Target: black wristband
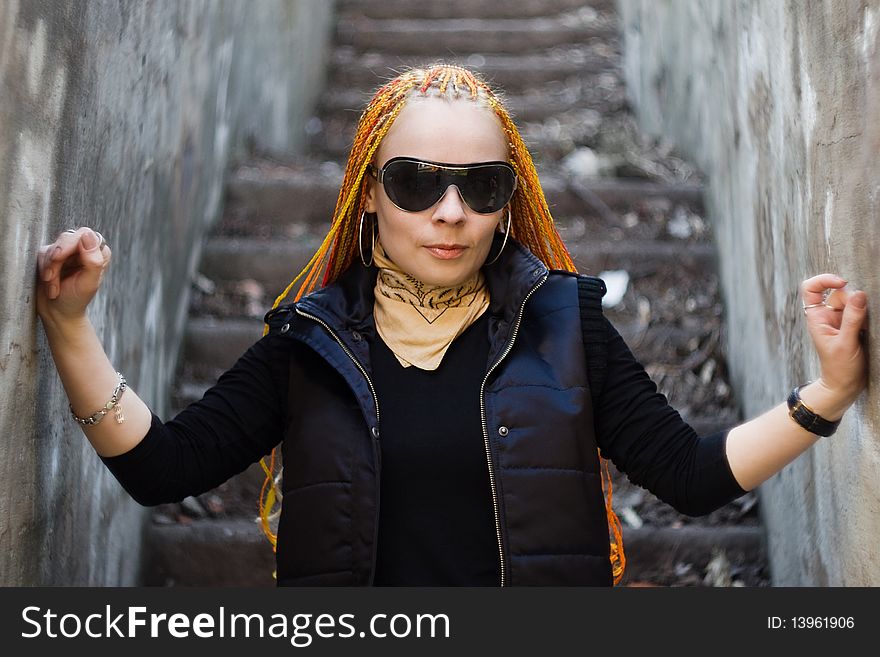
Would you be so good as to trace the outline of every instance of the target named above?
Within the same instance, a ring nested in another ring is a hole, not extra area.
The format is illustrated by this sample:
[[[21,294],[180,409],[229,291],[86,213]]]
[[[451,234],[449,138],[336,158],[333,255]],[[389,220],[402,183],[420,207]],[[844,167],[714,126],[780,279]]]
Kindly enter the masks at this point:
[[[840,420],[833,422],[823,418],[803,403],[798,392],[806,384],[799,386],[795,387],[788,396],[787,402],[790,417],[799,425],[806,430],[814,434],[825,437],[832,435],[837,430]]]

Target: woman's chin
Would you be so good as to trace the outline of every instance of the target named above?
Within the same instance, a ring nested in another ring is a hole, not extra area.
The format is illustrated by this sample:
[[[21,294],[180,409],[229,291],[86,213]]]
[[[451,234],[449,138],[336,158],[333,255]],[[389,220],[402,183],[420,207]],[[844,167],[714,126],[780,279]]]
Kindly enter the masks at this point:
[[[471,278],[475,272],[458,267],[436,267],[426,268],[424,278],[415,277],[428,285],[442,287],[450,287],[461,284]]]
[[[420,253],[404,262],[399,262],[398,266],[408,274],[426,285],[441,287],[449,287],[461,284],[473,277],[480,268],[480,264],[474,261],[474,255],[478,255],[470,248],[464,249],[462,253],[456,257],[448,258],[435,257],[428,248],[422,248]]]

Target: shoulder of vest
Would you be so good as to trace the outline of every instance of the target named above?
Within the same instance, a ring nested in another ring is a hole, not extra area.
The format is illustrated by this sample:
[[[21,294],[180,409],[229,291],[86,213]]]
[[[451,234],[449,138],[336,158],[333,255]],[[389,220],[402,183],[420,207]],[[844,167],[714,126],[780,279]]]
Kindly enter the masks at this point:
[[[564,275],[566,276],[577,277],[581,275],[576,272],[572,272],[567,270],[553,269],[549,269],[549,273],[552,275]]]
[[[591,275],[568,271],[569,270],[549,269],[549,275],[564,276],[576,279],[578,288],[581,295],[588,294],[591,296],[597,296],[601,299],[607,291],[606,285],[603,279],[599,277]]]
[[[282,331],[283,327],[290,324],[292,320],[296,315],[295,307],[297,303],[293,302],[292,303],[284,304],[270,310],[266,313],[263,320],[265,324],[269,325],[269,334],[278,334],[286,331]]]

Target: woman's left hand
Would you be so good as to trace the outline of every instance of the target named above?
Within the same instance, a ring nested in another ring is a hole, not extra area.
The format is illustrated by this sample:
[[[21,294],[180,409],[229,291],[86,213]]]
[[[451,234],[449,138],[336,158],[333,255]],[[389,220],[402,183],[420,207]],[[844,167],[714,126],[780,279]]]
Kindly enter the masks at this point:
[[[864,291],[846,289],[847,282],[838,276],[826,273],[812,277],[802,282],[801,292],[808,330],[820,361],[822,385],[835,395],[842,404],[848,406],[856,399],[867,383],[867,358],[861,334],[868,327],[867,306],[867,297]]]

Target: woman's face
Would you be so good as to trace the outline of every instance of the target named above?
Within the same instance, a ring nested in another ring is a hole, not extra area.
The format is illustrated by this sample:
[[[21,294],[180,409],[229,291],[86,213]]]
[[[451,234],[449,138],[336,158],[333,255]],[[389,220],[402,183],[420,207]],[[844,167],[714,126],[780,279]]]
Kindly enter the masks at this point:
[[[455,186],[450,186],[435,205],[418,213],[400,210],[390,201],[381,184],[371,177],[365,204],[367,211],[377,214],[379,239],[388,257],[404,271],[427,285],[454,286],[471,278],[486,260],[496,228],[506,215],[505,209],[489,214],[476,213],[466,204]],[[391,158],[403,156],[447,164],[464,164],[493,161],[508,161],[507,141],[499,121],[491,110],[468,99],[414,98],[408,101],[378,148],[374,164],[380,169]]]

